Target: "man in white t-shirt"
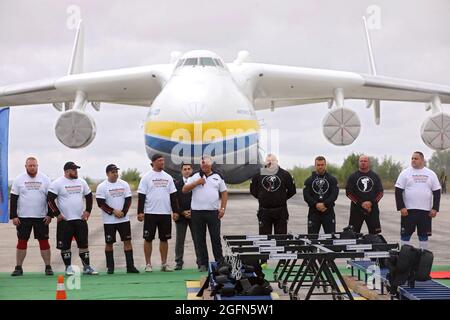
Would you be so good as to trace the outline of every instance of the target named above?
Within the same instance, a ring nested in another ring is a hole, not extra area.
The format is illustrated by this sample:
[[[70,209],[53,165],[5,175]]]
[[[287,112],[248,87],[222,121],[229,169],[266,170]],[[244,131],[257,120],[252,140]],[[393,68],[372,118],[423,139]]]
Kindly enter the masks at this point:
[[[208,228],[211,240],[213,253],[216,262],[222,261],[223,257],[220,233],[220,221],[224,216],[228,197],[227,188],[223,179],[220,174],[212,170],[213,159],[208,156],[203,156],[200,166],[201,170],[191,176],[181,190],[185,193],[192,191],[191,211],[192,229],[194,237],[194,243],[198,257],[197,257],[201,272],[207,271],[209,261],[206,240],[206,229]]]
[[[425,167],[425,160],[422,152],[417,151],[412,154],[410,167],[401,172],[395,184],[395,193],[397,209],[401,214],[401,244],[409,244],[412,235],[417,227],[417,232],[419,240],[420,248],[427,249],[428,237],[432,235],[432,218],[435,218],[439,211],[441,188],[439,181],[435,173],[431,170]]]
[[[145,272],[153,272],[151,261],[152,247],[152,241],[154,240],[157,229],[160,242],[161,266],[161,271],[166,272],[173,271],[167,263],[168,247],[168,241],[171,237],[172,219],[175,218],[175,213],[179,213],[179,209],[177,199],[177,191],[172,177],[164,171],[164,157],[160,154],[154,154],[151,159],[152,169],[143,176],[139,184],[138,191],[138,221],[144,222],[143,239],[144,237],[144,251],[146,263]]]
[[[102,215],[104,224],[105,242],[106,243],[105,250],[107,273],[114,274],[114,266],[113,245],[116,241],[116,232],[118,232],[124,244],[124,250],[126,261],[127,273],[139,273],[134,264],[133,253],[131,241],[131,229],[129,217],[127,214],[132,202],[132,195],[130,187],[126,181],[119,179],[118,171],[119,169],[116,165],[111,164],[106,167],[107,179],[102,182],[97,186],[96,193],[97,204],[102,211]]]
[[[92,193],[88,185],[84,179],[78,178],[78,170],[80,167],[73,162],[67,162],[64,166],[64,175],[51,183],[48,193],[48,204],[53,216],[57,216],[57,248],[61,250],[61,255],[66,268],[66,275],[72,275],[76,272],[72,269],[71,260],[72,255],[71,246],[73,236],[77,243],[79,250],[79,255],[83,264],[84,274],[97,275],[98,273],[90,264],[88,244],[88,227],[87,223],[92,209],[93,200]],[[83,208],[84,202],[84,197],[86,201],[86,209]]]
[[[16,249],[16,266],[11,276],[22,276],[23,272],[22,265],[27,252],[27,244],[33,228],[34,232],[34,237],[38,240],[42,258],[45,264],[45,275],[54,275],[50,264],[51,258],[50,246],[48,241],[49,237],[49,224],[52,218],[48,215],[47,198],[47,194],[50,183],[50,179],[45,175],[38,172],[38,162],[36,158],[32,157],[27,157],[25,164],[26,172],[18,176],[14,181],[11,189],[10,202],[10,217],[17,230],[18,241]]]

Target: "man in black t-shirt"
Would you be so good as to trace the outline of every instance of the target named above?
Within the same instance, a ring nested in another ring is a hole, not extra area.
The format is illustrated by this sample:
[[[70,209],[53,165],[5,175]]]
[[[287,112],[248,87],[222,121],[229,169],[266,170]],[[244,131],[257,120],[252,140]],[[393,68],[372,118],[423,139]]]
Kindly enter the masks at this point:
[[[360,233],[363,222],[365,221],[367,225],[370,234],[377,234],[381,232],[381,228],[378,203],[383,196],[383,187],[380,179],[378,175],[370,169],[370,161],[368,156],[361,155],[359,159],[359,170],[355,172],[348,178],[346,186],[346,195],[351,201],[349,225],[353,226],[355,232]]]
[[[264,235],[272,234],[272,225],[274,234],[287,234],[287,224],[289,215],[287,208],[287,200],[291,198],[296,192],[296,187],[292,177],[289,172],[279,167],[277,157],[270,153],[266,158],[265,167],[261,169],[260,173],[256,174],[252,179],[250,186],[250,192],[254,197],[258,199],[259,207],[257,215],[259,223],[259,234]]]
[[[339,193],[337,179],[326,171],[326,159],[322,156],[315,157],[315,165],[316,171],[308,178],[304,182],[303,196],[309,207],[308,218],[308,234],[318,234],[322,225],[325,234],[334,233],[336,224],[335,219],[334,205]]]

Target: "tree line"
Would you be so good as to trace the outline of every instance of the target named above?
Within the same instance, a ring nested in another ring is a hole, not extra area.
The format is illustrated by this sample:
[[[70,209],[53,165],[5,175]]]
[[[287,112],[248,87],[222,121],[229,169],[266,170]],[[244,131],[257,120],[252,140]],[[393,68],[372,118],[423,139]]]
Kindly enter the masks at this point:
[[[404,168],[401,162],[395,160],[390,156],[385,156],[381,158],[370,157],[371,166],[372,170],[380,176],[385,189],[393,189],[398,176]],[[344,188],[348,177],[358,169],[358,165],[359,157],[363,154],[357,153],[352,153],[344,159],[342,165],[338,165],[331,163],[327,163],[327,171],[336,177],[341,188]],[[446,182],[446,178],[450,173],[450,150],[444,151],[434,152],[429,160],[427,165],[437,174],[439,179]],[[298,188],[303,188],[303,182],[311,175],[311,172],[315,170],[313,165],[309,166],[297,166],[288,170],[292,175]],[[120,178],[128,182],[132,190],[137,190],[138,185],[142,174],[135,168],[130,168],[122,171]],[[249,181],[236,185],[230,185],[231,188],[249,188]],[[87,177],[85,177],[89,184],[94,187],[94,182]]]
[[[396,161],[391,157],[385,156],[381,159],[374,157],[369,157],[371,165],[371,169],[379,175],[385,189],[392,189],[394,186],[398,176],[403,169],[401,162]],[[341,166],[327,162],[327,171],[338,179],[339,187],[344,188],[348,177],[354,172],[358,170],[359,157],[363,154],[353,153],[345,158]],[[303,187],[303,183],[311,174],[315,169],[313,165],[308,167],[296,166],[292,169],[288,170],[292,175],[296,183],[297,187]]]

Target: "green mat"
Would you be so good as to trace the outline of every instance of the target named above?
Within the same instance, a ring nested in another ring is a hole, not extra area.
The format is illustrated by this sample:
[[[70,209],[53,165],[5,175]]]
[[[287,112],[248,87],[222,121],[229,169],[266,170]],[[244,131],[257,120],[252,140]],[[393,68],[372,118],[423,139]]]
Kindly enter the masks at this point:
[[[194,269],[185,269],[185,270],[166,273],[157,271],[151,273],[127,274],[123,271],[116,271],[114,275],[109,275],[104,272],[96,276],[81,276],[80,283],[80,289],[68,290],[66,285],[66,291],[68,300],[160,300],[185,300],[187,296],[186,281],[191,280],[199,280],[202,276],[206,276],[206,273],[201,273]],[[0,273],[0,300],[54,300],[56,293],[57,275],[52,277],[44,276],[43,273],[26,273],[21,277],[11,277],[9,273]],[[263,271],[269,281],[273,279],[273,269],[270,268]],[[449,270],[450,266],[437,266],[432,268],[434,271],[445,270]],[[445,285],[450,286],[450,280],[437,280]],[[345,268],[339,268],[343,274],[350,274],[349,270]]]
[[[148,299],[157,300],[182,300],[186,299],[186,280],[199,280],[202,275],[206,277],[206,273],[201,273],[196,269],[185,269],[185,270],[166,273],[157,271],[150,273],[128,274],[124,271],[117,271],[112,276],[104,273],[94,276],[81,276],[80,283],[80,289],[68,290],[66,281],[66,291],[68,300],[99,300],[103,299],[110,300],[118,299],[123,300],[144,300]],[[57,276],[50,277],[42,275],[44,273],[26,273],[20,277],[11,277],[9,273],[0,273],[0,300],[8,299],[15,300],[54,300],[56,295]]]

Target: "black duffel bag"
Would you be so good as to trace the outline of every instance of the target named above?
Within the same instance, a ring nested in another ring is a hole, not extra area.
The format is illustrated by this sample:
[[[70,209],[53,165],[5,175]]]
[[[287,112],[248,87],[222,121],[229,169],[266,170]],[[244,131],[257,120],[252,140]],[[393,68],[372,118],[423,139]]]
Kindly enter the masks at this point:
[[[386,262],[390,272],[387,275],[387,279],[389,283],[388,291],[392,294],[396,294],[398,286],[404,285],[407,281],[410,287],[414,287],[414,281],[426,281],[431,279],[430,274],[432,267],[434,257],[432,252],[428,250],[424,250],[416,248],[410,245],[403,245],[400,251],[396,250],[390,250],[390,257]]]

